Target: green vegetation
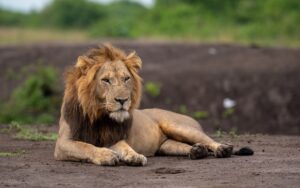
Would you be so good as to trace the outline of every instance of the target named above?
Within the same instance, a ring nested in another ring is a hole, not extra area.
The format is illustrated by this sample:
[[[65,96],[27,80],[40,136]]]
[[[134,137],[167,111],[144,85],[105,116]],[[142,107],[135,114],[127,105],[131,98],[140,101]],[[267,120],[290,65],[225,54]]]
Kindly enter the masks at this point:
[[[206,111],[197,111],[193,113],[192,116],[197,119],[207,119],[209,117],[209,113]]]
[[[178,113],[185,114],[191,116],[196,119],[200,120],[200,119],[204,120],[208,118],[209,116],[209,112],[205,111],[201,111],[189,112],[189,111],[186,105],[180,105],[178,111],[180,112]]]
[[[0,27],[5,28],[10,27],[14,27],[62,30],[66,29],[80,31],[93,38],[104,37],[151,38],[183,39],[188,40],[196,40],[208,42],[231,42],[247,44],[266,45],[273,45],[300,46],[300,0],[294,0],[213,0],[157,0],[152,7],[145,7],[138,3],[129,0],[117,1],[107,4],[101,4],[94,1],[80,0],[54,0],[49,5],[39,12],[22,13],[18,13],[0,8]],[[4,40],[4,36],[0,38],[0,42]]]
[[[55,69],[51,67],[39,65],[34,71],[34,73],[29,73],[30,71],[26,74],[29,74],[23,84],[17,87],[13,92],[10,99],[7,101],[3,101],[0,107],[0,123],[9,123],[14,120],[23,124],[38,123],[47,123],[45,124],[53,123],[55,119],[55,115],[58,113],[57,110],[60,104],[60,98],[58,95],[58,90],[57,85],[58,79],[58,75]]]
[[[237,132],[237,128],[233,127],[234,128],[231,128],[228,132],[220,130],[220,129],[216,131],[215,136],[219,138],[221,138],[225,136],[230,136],[228,137],[234,138],[238,137]]]
[[[3,131],[5,131],[10,133],[14,133],[14,137],[18,139],[28,140],[35,141],[52,141],[57,139],[57,134],[55,133],[44,133],[40,132],[36,129],[33,129],[31,126],[30,128],[27,126],[21,125],[18,123],[14,121],[10,124],[10,125],[8,129]]]
[[[235,113],[235,108],[233,107],[229,108],[228,108],[222,113],[222,117],[224,118],[228,118],[232,117]]]
[[[186,105],[180,105],[179,108],[179,113],[184,114],[188,114],[188,110]]]
[[[63,30],[53,28],[49,29],[45,28],[30,28],[10,27],[6,27],[0,26],[0,45],[4,45],[33,43],[42,42],[44,43],[56,41],[73,42],[83,42],[88,40],[89,38],[87,34],[82,31],[74,30],[67,30],[61,31]]]
[[[147,94],[148,94],[152,97],[158,97],[160,94],[161,86],[159,84],[149,81],[150,82],[146,82],[145,86],[145,90]]]
[[[0,151],[0,157],[11,157],[18,156],[25,153],[25,151],[23,150],[19,151],[13,152],[6,152]]]
[[[98,20],[103,20],[106,15],[106,11],[104,7],[100,4],[94,2],[82,0],[55,0],[45,8],[40,14],[41,18],[47,20],[47,22],[43,22],[39,23],[48,27],[50,26],[54,27],[63,28],[84,28],[90,26]]]

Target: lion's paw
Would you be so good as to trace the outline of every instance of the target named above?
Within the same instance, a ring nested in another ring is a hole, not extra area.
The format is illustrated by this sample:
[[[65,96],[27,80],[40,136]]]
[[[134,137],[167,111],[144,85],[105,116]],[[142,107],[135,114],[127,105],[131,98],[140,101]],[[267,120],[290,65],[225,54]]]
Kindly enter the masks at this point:
[[[208,151],[207,147],[204,146],[198,143],[196,144],[194,144],[191,149],[189,154],[189,158],[193,160],[197,159],[201,159],[207,157],[208,155]]]
[[[230,157],[232,155],[233,149],[233,145],[227,144],[221,144],[221,145],[217,147],[217,148],[214,152],[215,157],[219,158],[223,158]]]
[[[101,148],[101,150],[97,150],[99,151],[95,153],[93,159],[92,157],[91,162],[98,165],[109,166],[114,166],[118,164],[119,162],[119,157],[117,153],[109,149]]]
[[[123,160],[127,165],[136,166],[145,166],[147,163],[147,158],[145,156],[140,154],[135,153],[133,154],[127,154],[123,159]]]

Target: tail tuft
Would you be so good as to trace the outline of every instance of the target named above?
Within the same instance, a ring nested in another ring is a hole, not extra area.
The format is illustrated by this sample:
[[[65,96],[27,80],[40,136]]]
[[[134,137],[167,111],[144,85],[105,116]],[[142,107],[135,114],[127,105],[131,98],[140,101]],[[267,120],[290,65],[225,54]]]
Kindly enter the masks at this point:
[[[244,156],[253,155],[254,153],[254,152],[251,148],[247,147],[243,147],[238,150],[233,152],[234,155]]]

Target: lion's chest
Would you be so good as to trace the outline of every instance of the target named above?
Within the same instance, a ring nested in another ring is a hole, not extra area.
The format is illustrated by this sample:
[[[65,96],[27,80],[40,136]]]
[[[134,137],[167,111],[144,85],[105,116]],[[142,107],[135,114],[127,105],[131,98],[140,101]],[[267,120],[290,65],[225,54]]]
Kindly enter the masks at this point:
[[[89,143],[98,147],[109,147],[121,140],[125,139],[127,137],[131,124],[131,119],[129,119],[123,122],[124,123],[119,123],[112,120],[108,117],[101,117],[103,118],[97,120],[93,123],[92,124],[84,120],[81,122],[73,122],[70,127],[71,127],[72,136],[73,140]]]

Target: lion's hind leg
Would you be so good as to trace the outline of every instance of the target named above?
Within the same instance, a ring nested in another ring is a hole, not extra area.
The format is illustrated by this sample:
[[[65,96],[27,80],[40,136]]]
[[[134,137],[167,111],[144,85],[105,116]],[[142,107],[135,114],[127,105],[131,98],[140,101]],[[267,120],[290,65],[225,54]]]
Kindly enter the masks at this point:
[[[192,146],[188,144],[180,142],[170,139],[168,139],[161,145],[159,151],[158,150],[158,155],[162,155],[181,156],[189,156],[191,160],[192,159],[199,159],[204,158],[208,156],[208,149],[204,146],[200,144],[195,144]]]
[[[160,128],[161,126],[163,132],[171,139],[173,139],[180,142],[188,143],[192,145],[197,144],[199,144],[206,147],[208,150],[213,151],[215,157],[219,158],[230,157],[232,153],[233,149],[232,145],[218,143],[211,138],[200,129],[196,128],[195,129],[196,125],[183,124],[180,122],[165,122],[160,125]]]
[[[179,142],[187,143],[191,145],[198,143],[210,150],[213,151],[215,156],[219,158],[230,157],[232,153],[233,147],[232,145],[222,144],[217,142],[212,139],[206,134],[203,131],[199,123],[195,120],[187,116],[168,111],[157,109],[149,109],[144,111],[158,123],[163,133],[170,139],[175,140]]]

